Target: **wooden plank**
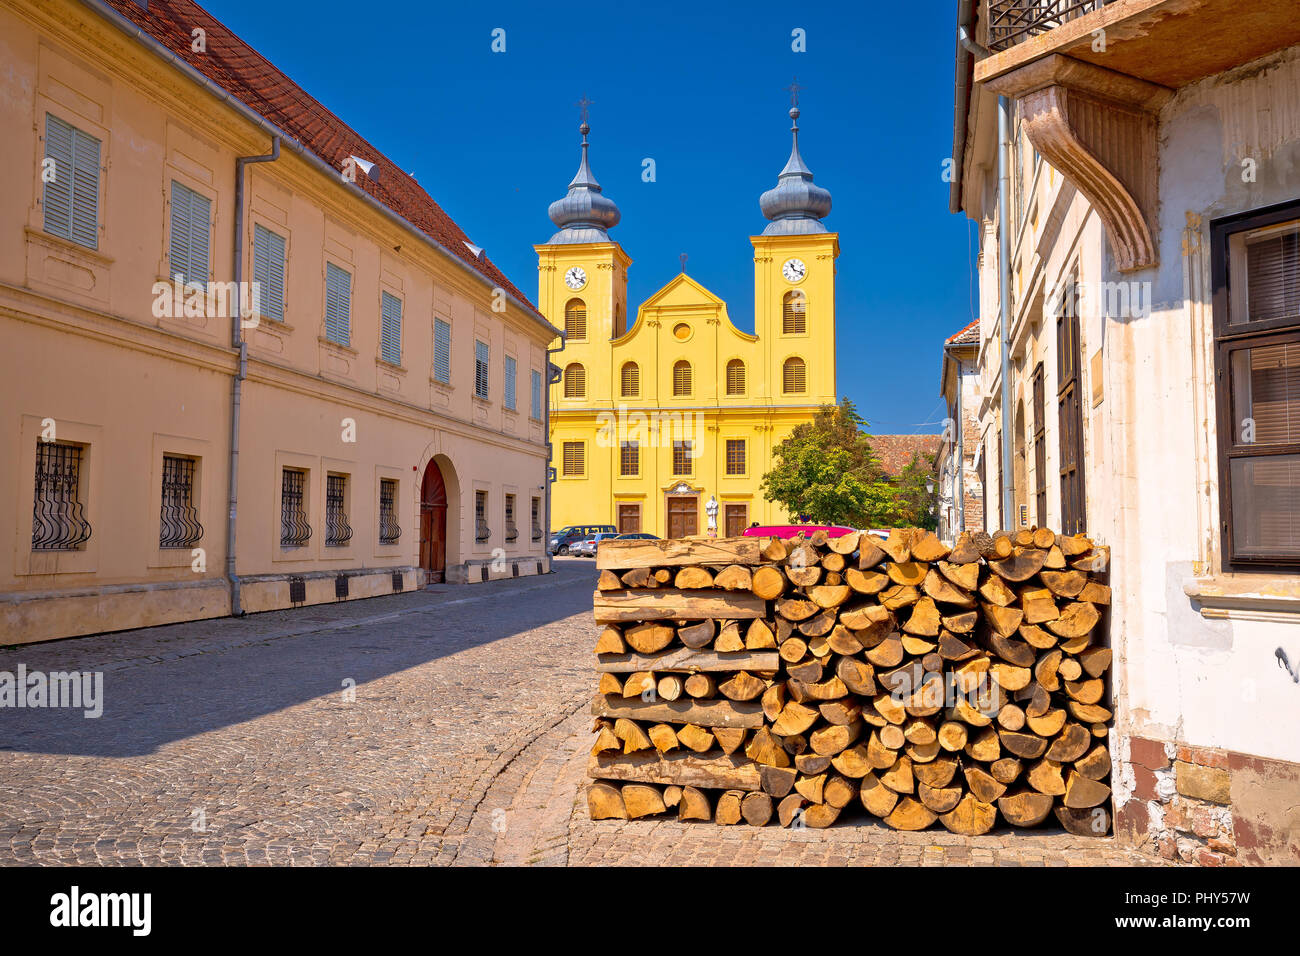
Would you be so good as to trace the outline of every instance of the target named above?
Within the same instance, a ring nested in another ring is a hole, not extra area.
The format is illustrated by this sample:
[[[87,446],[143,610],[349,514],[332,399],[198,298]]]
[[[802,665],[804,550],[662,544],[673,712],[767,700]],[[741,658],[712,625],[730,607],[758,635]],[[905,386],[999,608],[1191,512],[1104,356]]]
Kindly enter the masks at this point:
[[[625,570],[639,568],[711,564],[716,565],[757,565],[764,562],[761,551],[767,539],[755,537],[746,537],[650,540],[640,539],[602,541],[597,548],[596,570],[611,569]]]
[[[764,600],[751,593],[718,589],[687,589],[661,588],[594,592],[593,604],[596,623],[607,623],[661,620],[698,620],[713,618],[732,620],[758,618],[764,616],[766,605]]]
[[[757,791],[761,789],[760,767],[740,754],[703,756],[687,751],[660,754],[656,751],[641,751],[628,754],[603,753],[590,755],[587,776],[602,779],[709,788]]]
[[[718,652],[680,647],[652,654],[601,654],[596,669],[598,673],[614,673],[644,671],[662,672],[671,671],[697,672],[702,671],[777,671],[780,667],[780,659],[777,650],[760,651]]]
[[[639,697],[623,698],[598,696],[592,701],[591,710],[592,715],[614,718],[625,717],[633,720],[695,724],[702,727],[758,728],[764,724],[764,716],[759,702],[735,702],[725,699],[658,701],[643,701]]]

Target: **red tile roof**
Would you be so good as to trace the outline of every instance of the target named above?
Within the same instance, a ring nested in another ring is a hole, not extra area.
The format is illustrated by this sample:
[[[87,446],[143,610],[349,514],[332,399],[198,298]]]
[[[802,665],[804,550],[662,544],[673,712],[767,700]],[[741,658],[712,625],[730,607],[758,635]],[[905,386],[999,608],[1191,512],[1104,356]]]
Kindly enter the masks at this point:
[[[979,340],[979,320],[975,319],[963,329],[946,339],[945,344],[977,344]]]
[[[917,454],[937,454],[940,443],[940,435],[870,435],[868,441],[873,451],[880,460],[882,466],[888,475],[895,477],[901,473]]]
[[[476,257],[465,245],[469,238],[414,179],[215,18],[192,0],[150,0],[147,12],[134,0],[105,0],[108,4],[177,56],[338,170],[350,154],[375,163],[379,171],[377,183],[359,171],[356,185],[414,225],[482,275],[536,311],[529,298],[519,291],[486,256]],[[192,32],[197,26],[206,32],[206,53],[192,51]]]

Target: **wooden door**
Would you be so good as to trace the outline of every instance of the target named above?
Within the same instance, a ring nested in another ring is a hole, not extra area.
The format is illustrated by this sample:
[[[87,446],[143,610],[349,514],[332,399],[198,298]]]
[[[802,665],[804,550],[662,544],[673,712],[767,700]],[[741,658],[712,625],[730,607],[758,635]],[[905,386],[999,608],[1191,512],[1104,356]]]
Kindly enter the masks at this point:
[[[430,572],[430,580],[442,582],[445,578],[447,497],[442,475],[436,463],[431,460],[426,467],[422,483],[420,517],[420,565]]]
[[[620,534],[637,533],[641,531],[641,506],[637,504],[619,504],[617,526]]]
[[[698,496],[670,496],[667,500],[667,538],[680,538],[698,534]]]
[[[725,537],[734,537],[742,535],[748,524],[748,506],[744,504],[726,504],[724,514]]]

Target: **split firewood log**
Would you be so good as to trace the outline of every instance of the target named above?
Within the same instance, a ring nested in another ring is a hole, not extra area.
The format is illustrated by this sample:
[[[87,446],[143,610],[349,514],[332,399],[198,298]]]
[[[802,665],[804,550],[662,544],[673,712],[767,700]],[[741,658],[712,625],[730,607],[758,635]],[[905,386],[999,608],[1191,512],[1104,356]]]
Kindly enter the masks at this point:
[[[899,755],[896,750],[888,748],[881,742],[878,731],[874,731],[870,734],[866,747],[868,760],[874,769],[881,770],[891,767],[897,762]]]
[[[878,546],[896,563],[906,562],[910,556],[910,548],[907,539],[901,530],[895,529],[890,532],[887,539],[883,541],[877,540]]]
[[[979,653],[977,649],[966,643],[945,629],[939,636],[938,653],[943,659],[953,661],[961,661],[972,657]]]
[[[726,697],[731,700],[742,701],[752,700],[760,696],[766,689],[766,684],[762,681],[745,671],[739,671],[729,679],[718,686],[718,690]]]
[[[1069,563],[1071,568],[1092,573],[1104,573],[1109,569],[1109,546],[1096,546],[1087,554]]]
[[[807,655],[807,645],[800,637],[789,637],[780,644],[779,653],[781,658],[791,664],[801,661]]]
[[[914,538],[910,546],[911,557],[917,561],[927,563],[934,563],[944,559],[949,555],[950,549],[942,543],[935,533],[931,531],[925,531]]]
[[[1084,756],[1075,762],[1074,769],[1083,776],[1100,781],[1111,772],[1111,762],[1108,749],[1105,744],[1099,744]]]
[[[1089,724],[1109,722],[1113,716],[1110,710],[1098,704],[1087,705],[1070,699],[1067,703],[1067,707],[1071,715],[1081,722]]]
[[[890,724],[880,728],[877,733],[878,738],[882,746],[893,751],[901,750],[907,742],[902,730],[899,726]]]
[[[643,567],[626,571],[621,577],[621,582],[624,587],[629,588],[642,588],[651,586],[655,583],[652,569]]]
[[[990,633],[988,637],[989,647],[1004,660],[1013,665],[1026,668],[1032,667],[1036,660],[1034,649],[1026,643],[1011,636],[1016,633],[1016,629],[1012,628],[1009,634]],[[1011,609],[1000,609],[1004,611]]]
[[[863,645],[854,632],[846,627],[841,623],[836,623],[827,637],[826,642],[832,652],[841,655],[853,655],[864,649]]]
[[[802,816],[803,823],[808,827],[814,829],[824,829],[830,827],[837,820],[840,810],[828,804],[823,803],[819,804],[810,804],[803,809]]]
[[[662,793],[662,797],[666,808],[671,809],[678,807],[682,797],[682,787],[677,785],[666,785]]]
[[[1087,649],[1080,653],[1078,660],[1084,672],[1095,678],[1100,678],[1110,667],[1112,660],[1112,652],[1110,648],[1098,647]]]
[[[992,803],[1006,792],[1006,786],[998,781],[979,765],[971,764],[963,768],[963,774],[969,791],[980,801],[986,803]]]
[[[1055,737],[1064,727],[1067,717],[1066,710],[1055,708],[1049,710],[1041,716],[1027,716],[1026,722],[1032,732],[1042,737],[1047,738]]]
[[[715,813],[715,822],[721,825],[731,825],[739,823],[743,816],[742,803],[745,795],[745,791],[735,790],[727,790],[719,797]]]
[[[997,731],[991,726],[979,730],[969,738],[963,752],[971,759],[989,764],[1001,756],[1001,747]]]
[[[645,654],[655,653],[665,648],[672,642],[674,635],[674,629],[659,622],[647,622],[628,627],[623,636],[625,643],[638,652]]]
[[[785,752],[793,757],[795,757],[805,752],[808,747],[808,742],[806,736],[801,734],[797,734],[784,737],[779,739]]]
[[[1027,775],[1027,780],[1032,788],[1041,793],[1056,796],[1063,795],[1065,791],[1065,785],[1062,775],[1062,764],[1049,758],[1044,758],[1033,765]]]
[[[881,546],[882,542],[876,537],[865,533],[859,539],[857,568],[864,571],[879,566],[888,556]]]
[[[776,611],[779,616],[791,622],[798,622],[806,620],[819,612],[818,606],[811,601],[801,598],[793,597],[777,600],[775,604]]]
[[[802,822],[802,815],[803,809],[806,805],[806,801],[798,793],[791,793],[781,800],[777,809],[777,815],[781,826],[787,828],[797,821]]]
[[[877,693],[874,678],[874,670],[871,664],[851,657],[840,657],[836,663],[835,672],[850,692],[863,696],[869,696]]]
[[[1076,601],[1065,605],[1060,612],[1060,617],[1056,620],[1047,622],[1046,627],[1059,637],[1070,638],[1079,638],[1088,634],[1101,618],[1096,606],[1088,602]]]
[[[740,748],[744,742],[747,735],[747,730],[743,728],[736,728],[714,727],[711,731],[724,754],[730,755]]]
[[[832,757],[820,755],[809,752],[804,752],[795,756],[795,767],[801,774],[814,775],[822,772],[831,766]]]
[[[1085,727],[1077,723],[1069,722],[1055,739],[1046,753],[1047,758],[1062,763],[1071,763],[1083,756],[1091,742],[1091,734]]]
[[[820,660],[814,658],[801,661],[786,668],[786,672],[789,677],[803,684],[815,683],[823,679],[826,665]]]
[[[859,791],[859,798],[865,809],[874,816],[881,818],[887,818],[894,809],[899,800],[899,795],[882,784],[874,773],[867,773],[862,779]]]
[[[1031,626],[1058,619],[1059,613],[1055,599],[1050,591],[1045,588],[1027,588],[1020,591],[1021,608],[1024,613],[1023,626]]]
[[[724,621],[714,642],[713,649],[720,653],[732,653],[741,651],[746,648],[741,634],[739,621]]]
[[[772,732],[780,736],[789,736],[803,733],[813,726],[819,716],[819,712],[815,708],[807,706],[796,701],[791,701],[785,704],[778,717],[773,723]]]
[[[991,830],[996,821],[996,808],[990,803],[979,801],[969,792],[961,800],[955,808],[938,816],[939,822],[951,832],[966,836],[979,836]]]
[[[987,602],[982,604],[985,618],[993,629],[993,636],[1009,638],[1016,634],[1024,615],[1021,609],[1010,606],[1001,606]]]
[[[684,686],[687,694],[695,699],[707,699],[713,697],[716,692],[716,680],[712,675],[704,673],[695,673],[686,678]]]
[[[713,579],[712,586],[728,590],[739,590],[746,591],[752,588],[752,572],[748,567],[741,565],[731,565],[718,572]]]
[[[710,588],[714,586],[714,580],[713,575],[707,568],[698,566],[688,566],[680,569],[674,579],[674,587],[681,589],[687,589]]]
[[[778,569],[771,566],[762,566],[753,571],[750,592],[765,600],[772,600],[777,598],[784,592],[787,582],[785,575]]]
[[[745,754],[748,758],[756,763],[776,767],[789,767],[791,763],[791,758],[776,735],[766,727],[758,728],[745,747]]]
[[[1104,691],[1103,681],[1095,678],[1083,681],[1067,680],[1065,685],[1068,696],[1082,704],[1095,704],[1100,700]],[[1070,661],[1077,665],[1077,661]]]
[[[836,624],[837,616],[834,609],[828,609],[798,624],[797,627],[802,634],[810,638],[821,638],[830,633]],[[829,647],[823,640],[822,645]]]
[[[756,650],[772,648],[777,646],[772,630],[766,622],[760,619],[754,619],[749,624],[745,637],[745,649]]]
[[[634,721],[627,718],[619,718],[615,721],[614,730],[615,735],[624,742],[623,751],[627,753],[648,749],[652,746],[651,740],[640,726]]]
[[[764,826],[771,820],[774,809],[772,798],[767,793],[760,791],[748,792],[742,799],[741,806],[742,815],[748,824],[754,826]]]
[[[938,731],[938,740],[942,748],[951,752],[961,751],[966,745],[968,738],[968,732],[965,724],[957,721],[944,721]]]
[[[618,576],[611,571],[607,570],[602,570],[599,574],[597,584],[597,589],[602,591],[622,589],[623,585]]]
[[[716,631],[716,624],[711,618],[692,625],[688,625],[677,628],[676,634],[680,641],[687,647],[694,649],[701,649],[707,646],[713,641]],[[650,625],[639,625],[643,627]],[[672,630],[667,628],[663,630]]]
[[[849,585],[820,585],[809,589],[808,594],[815,604],[824,609],[832,609],[843,605],[853,591]]]
[[[625,682],[622,689],[622,697],[628,698],[641,696],[645,691],[655,691],[657,687],[657,680],[653,672],[633,672]]]
[[[913,831],[926,829],[938,819],[937,815],[918,800],[912,797],[902,797],[891,812],[885,818],[886,824],[896,830]]]
[[[936,813],[941,814],[953,809],[960,801],[964,792],[961,787],[939,788],[933,788],[923,783],[918,783],[917,790],[917,797],[927,808]]]
[[[997,782],[1008,785],[1018,778],[1024,766],[1019,759],[1012,757],[1005,757],[993,762],[989,767],[989,773]]]
[[[618,677],[612,673],[601,673],[598,683],[598,693],[604,695],[615,695],[622,696],[623,686]]]
[[[1055,809],[1055,815],[1063,827],[1072,834],[1088,837],[1103,837],[1109,832],[1111,823],[1108,810],[1100,806],[1076,809],[1058,805]]]
[[[809,588],[817,584],[823,571],[819,565],[804,566],[789,566],[785,568],[785,573],[790,582],[798,587]]]
[[[620,654],[627,653],[627,646],[623,639],[621,631],[617,627],[610,625],[604,628],[595,646],[594,653],[598,654]]]
[[[1022,790],[1005,795],[997,800],[997,806],[1002,815],[1011,825],[1019,827],[1033,827],[1043,822],[1051,811],[1054,801],[1052,796],[1029,790]]]
[[[978,589],[979,594],[985,599],[986,604],[1001,607],[1011,606],[1017,599],[1017,595],[999,576],[990,574]]]
[[[879,593],[891,583],[887,574],[870,571],[863,571],[852,568],[847,568],[844,575],[846,583],[857,593],[868,595],[874,595]]]
[[[643,784],[629,783],[622,787],[621,794],[626,811],[628,819],[637,819],[644,816],[654,815],[664,813],[666,809],[660,790],[655,786]]]
[[[773,536],[768,541],[761,551],[761,555],[766,561],[779,562],[785,560],[789,553],[789,549],[785,540],[781,538]]]
[[[879,595],[880,604],[892,611],[897,611],[919,600],[921,593],[917,587],[902,585],[896,585],[888,588]]]
[[[831,724],[845,726],[861,718],[862,704],[849,696],[840,699],[819,703],[817,708],[823,719]]]
[[[1028,666],[1018,666],[1001,662],[994,662],[990,668],[991,677],[1005,690],[1014,692],[1027,686],[1031,682],[1032,672]]]
[[[608,726],[602,726],[599,730],[597,738],[591,752],[596,754],[608,751],[617,751],[622,749],[623,744],[614,733],[612,728]]]
[[[761,785],[764,792],[778,799],[782,798],[789,794],[795,783],[797,774],[795,769],[787,767],[775,767],[768,765],[761,765],[759,770]]]
[[[861,736],[863,723],[859,720],[844,726],[834,725],[826,726],[812,732],[809,736],[809,744],[815,753],[830,756],[837,754],[855,742]]]
[[[916,603],[907,621],[902,628],[905,633],[925,637],[938,637],[940,629],[940,616],[939,611],[932,597],[927,596],[919,599]]]
[[[785,683],[779,681],[774,683],[764,691],[761,700],[761,705],[765,716],[769,722],[775,722],[785,705],[786,700]]]
[[[650,727],[647,734],[657,750],[661,752],[668,752],[678,748],[679,744],[676,732],[671,725],[660,723]]]
[[[679,675],[670,675],[659,678],[656,687],[656,691],[659,698],[670,701],[679,699],[684,692],[685,678]]]
[[[861,533],[857,531],[852,531],[838,537],[828,539],[827,546],[833,553],[843,556],[848,556],[858,549]]]
[[[919,764],[913,763],[913,773],[917,780],[937,789],[941,789],[949,786],[959,766],[959,761],[957,757],[950,755],[941,755],[932,761]]]
[[[963,532],[958,537],[955,546],[948,556],[948,563],[961,565],[975,563],[982,556],[982,547],[976,539],[974,532]],[[986,536],[982,531],[978,534]]]
[[[853,779],[860,779],[870,772],[873,768],[865,745],[859,744],[844,750],[830,758],[830,763],[840,774]]]
[[[880,643],[865,652],[866,659],[877,668],[887,668],[896,666],[902,661],[905,653],[900,636],[895,634],[887,637]]]
[[[619,788],[605,782],[595,782],[589,785],[587,792],[589,815],[591,820],[610,819],[628,819],[628,813],[623,801],[623,797]]]
[[[1056,636],[1036,625],[1030,624],[1022,624],[1018,631],[1019,636],[1031,646],[1038,650],[1049,649],[1055,646],[1058,640]]]
[[[1075,771],[1071,771],[1066,783],[1063,805],[1072,809],[1083,809],[1097,806],[1110,797],[1111,790],[1108,786],[1100,782]]]
[[[1013,754],[1024,759],[1035,759],[1043,755],[1048,748],[1048,741],[1032,733],[1022,733],[1003,730],[999,734],[1001,745]]]
[[[677,738],[679,742],[697,753],[704,753],[711,749],[715,741],[713,734],[708,730],[693,724],[686,724],[677,731]]]
[[[843,776],[836,774],[829,776],[823,789],[823,802],[837,810],[845,807],[857,796],[858,786]]]
[[[801,776],[795,780],[794,789],[802,796],[811,803],[822,803],[823,790],[827,775],[823,773],[815,776]]]
[[[1042,568],[1047,555],[1045,551],[1030,548],[1022,550],[1004,559],[989,561],[988,567],[999,577],[1006,581],[1022,582],[1039,573]]]
[[[1000,727],[1008,731],[1020,731],[1025,725],[1027,719],[1023,709],[1012,703],[1007,703],[998,712],[996,720]]]
[[[895,792],[900,794],[910,794],[914,792],[915,780],[912,761],[908,757],[902,756],[892,766],[877,775],[881,783]]]
[[[1095,580],[1088,580],[1083,589],[1078,596],[1080,600],[1094,604],[1111,605],[1111,588]]]

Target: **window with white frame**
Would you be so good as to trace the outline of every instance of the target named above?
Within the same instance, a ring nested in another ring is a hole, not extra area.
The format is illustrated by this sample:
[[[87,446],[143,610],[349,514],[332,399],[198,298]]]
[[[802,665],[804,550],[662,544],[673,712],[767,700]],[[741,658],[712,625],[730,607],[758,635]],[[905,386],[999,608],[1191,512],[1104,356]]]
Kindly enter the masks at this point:
[[[173,179],[171,184],[170,211],[169,272],[172,276],[179,275],[182,284],[198,283],[206,285],[210,275],[211,200]]]
[[[257,288],[257,296],[261,314],[273,320],[281,322],[285,320],[285,278],[286,244],[285,238],[255,223],[253,242],[253,278]]]
[[[42,200],[45,232],[92,249],[98,249],[98,211],[101,159],[101,141],[51,114],[46,113],[45,160]]]

